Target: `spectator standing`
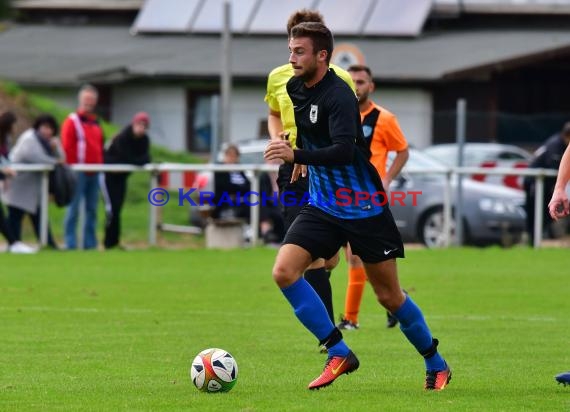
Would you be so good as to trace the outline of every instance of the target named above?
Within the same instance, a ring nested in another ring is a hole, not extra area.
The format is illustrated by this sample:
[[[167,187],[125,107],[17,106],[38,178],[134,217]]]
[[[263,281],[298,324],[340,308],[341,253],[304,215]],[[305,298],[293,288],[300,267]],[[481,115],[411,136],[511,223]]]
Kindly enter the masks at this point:
[[[98,92],[96,88],[90,85],[85,85],[80,90],[78,96],[78,109],[68,116],[63,123],[61,136],[66,158],[68,164],[103,164],[103,150],[104,138],[102,129],[95,111],[98,99]],[[64,225],[65,229],[65,240],[67,249],[77,249],[77,235],[76,230],[81,202],[84,201],[85,218],[83,230],[83,249],[92,249],[97,247],[96,230],[99,182],[97,172],[76,172],[77,178],[77,185],[73,199],[66,212]]]
[[[45,114],[37,117],[32,127],[21,134],[10,153],[9,157],[12,163],[35,164],[54,164],[64,161],[64,154],[59,140],[56,136],[58,132],[58,124],[53,116]],[[37,239],[40,240],[41,193],[42,173],[21,171],[11,179],[5,194],[8,211],[8,222],[11,232],[17,241],[21,240],[22,219],[26,213],[30,216]],[[54,249],[58,249],[57,245],[48,226],[48,246]]]
[[[104,153],[104,160],[106,164],[129,164],[141,166],[150,162],[150,140],[147,133],[150,123],[150,116],[144,112],[139,112],[134,115],[130,124],[123,129],[112,141]],[[104,175],[104,184],[102,190],[105,202],[106,218],[104,245],[106,249],[114,248],[120,245],[121,220],[121,212],[124,202],[127,189],[127,180],[130,174],[129,172],[109,172]]]
[[[9,141],[14,129],[15,124],[17,119],[13,112],[8,111],[0,114],[0,180],[4,185],[4,189],[6,189],[8,185],[6,179],[15,176],[16,172],[9,167],[7,158],[9,151]],[[5,238],[8,244],[7,252],[16,253],[35,253],[36,249],[16,240],[10,229],[7,219],[5,217],[2,203],[0,202],[0,231]]]

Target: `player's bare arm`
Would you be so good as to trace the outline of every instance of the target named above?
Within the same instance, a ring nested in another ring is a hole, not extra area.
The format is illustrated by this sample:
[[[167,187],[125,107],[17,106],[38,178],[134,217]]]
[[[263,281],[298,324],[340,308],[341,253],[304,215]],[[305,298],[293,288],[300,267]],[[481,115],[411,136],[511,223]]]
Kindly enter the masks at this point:
[[[566,187],[570,179],[570,145],[567,147],[561,160],[557,179],[552,197],[548,206],[550,215],[555,220],[557,220],[570,215],[570,206],[568,197],[566,191]]]
[[[407,161],[409,157],[409,151],[407,148],[403,150],[396,152],[396,155],[389,169],[386,174],[386,176],[382,183],[383,183],[385,189],[387,190],[390,184],[398,175]]]
[[[272,111],[274,110],[269,110],[268,119],[268,129],[271,140],[282,140],[282,134],[284,133],[283,129],[283,125],[280,112]]]

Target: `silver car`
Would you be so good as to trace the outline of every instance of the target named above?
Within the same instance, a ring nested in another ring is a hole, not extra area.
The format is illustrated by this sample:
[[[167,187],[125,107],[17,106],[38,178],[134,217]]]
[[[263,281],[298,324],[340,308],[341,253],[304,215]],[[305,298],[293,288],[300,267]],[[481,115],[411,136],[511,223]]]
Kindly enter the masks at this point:
[[[391,183],[390,192],[410,193],[414,191],[422,193],[415,197],[416,201],[409,197],[403,202],[393,202],[391,209],[397,224],[405,241],[419,241],[430,247],[442,247],[445,243],[445,236],[443,224],[443,199],[445,184],[445,175],[440,173],[413,173],[413,169],[440,171],[446,170],[446,166],[418,150],[411,148],[409,159],[400,176]],[[518,190],[463,178],[463,243],[471,245],[490,245],[495,244],[507,246],[520,242],[525,228],[524,193]],[[452,204],[455,205],[456,181],[452,181]],[[453,232],[455,225],[453,218],[451,224]]]

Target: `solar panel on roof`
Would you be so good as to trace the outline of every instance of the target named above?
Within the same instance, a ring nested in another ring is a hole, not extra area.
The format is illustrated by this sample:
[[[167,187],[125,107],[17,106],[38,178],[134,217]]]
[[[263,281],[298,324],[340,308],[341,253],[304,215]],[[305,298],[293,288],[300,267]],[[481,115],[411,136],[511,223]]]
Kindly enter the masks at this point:
[[[198,6],[201,4],[201,0],[146,0],[137,17],[133,25],[133,32],[187,32],[195,14],[198,10]]]
[[[420,34],[423,26],[431,8],[432,0],[376,0],[375,5],[364,28],[362,35],[415,36]]]
[[[285,1],[267,0],[262,0],[249,28],[249,32],[258,34],[265,33],[273,33],[286,34],[286,26],[289,16],[294,12],[302,8],[314,9],[319,0],[289,0]]]
[[[320,0],[318,4],[317,8],[323,15],[327,27],[335,34],[344,34],[355,35],[361,33],[364,24],[371,9],[374,5],[375,0]]]
[[[193,32],[221,32],[223,28],[223,9],[225,0],[207,0],[202,6],[191,28]],[[255,7],[260,0],[230,0],[231,20],[231,24],[233,32],[244,33],[252,15],[255,11]]]
[[[415,36],[419,34],[431,8],[432,0],[289,0],[285,1],[269,0],[228,0],[230,4],[232,27],[233,33],[270,34],[283,34],[289,15],[300,9],[317,9],[323,14],[326,23],[334,34],[347,35],[368,35]],[[137,17],[133,26],[133,32],[198,33],[217,33],[222,31],[224,0],[146,0]]]

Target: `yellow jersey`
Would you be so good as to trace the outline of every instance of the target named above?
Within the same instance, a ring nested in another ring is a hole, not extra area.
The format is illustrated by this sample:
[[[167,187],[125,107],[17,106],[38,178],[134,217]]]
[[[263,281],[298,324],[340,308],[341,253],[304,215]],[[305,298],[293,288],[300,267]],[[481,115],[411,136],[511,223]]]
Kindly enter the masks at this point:
[[[289,139],[294,149],[296,146],[297,129],[295,123],[293,105],[286,89],[286,84],[294,74],[292,65],[288,63],[272,70],[268,76],[267,87],[267,91],[264,99],[267,103],[270,110],[275,112],[279,112],[283,126],[283,130],[289,132]],[[335,65],[331,64],[330,66],[340,78],[344,80],[351,88],[355,93],[355,87],[349,73],[343,69]]]

